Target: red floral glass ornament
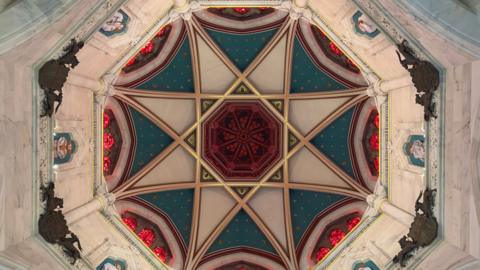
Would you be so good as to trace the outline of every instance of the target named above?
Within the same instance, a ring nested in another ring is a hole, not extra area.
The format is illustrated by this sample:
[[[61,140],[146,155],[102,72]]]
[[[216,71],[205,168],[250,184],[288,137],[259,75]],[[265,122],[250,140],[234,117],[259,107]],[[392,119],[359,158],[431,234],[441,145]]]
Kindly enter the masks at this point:
[[[132,57],[127,63],[126,66],[130,66],[134,64],[136,61],[136,56]]]
[[[376,114],[375,118],[374,119],[374,124],[378,129],[379,127],[379,114]]]
[[[324,258],[330,251],[330,249],[325,247],[322,247],[316,252],[315,257],[317,261],[318,262]]]
[[[110,169],[111,165],[111,161],[110,157],[106,156],[103,159],[103,168],[104,172],[108,172]]]
[[[153,52],[154,45],[152,41],[150,41],[140,50],[141,54],[151,54],[149,53]]]
[[[115,140],[112,134],[110,133],[104,133],[103,139],[103,143],[104,149],[109,150],[112,148],[115,143]]]
[[[329,238],[330,242],[332,245],[333,246],[337,245],[345,236],[345,233],[340,229],[333,229],[330,233]]]
[[[357,68],[356,64],[350,59],[348,57],[346,60],[347,64],[354,68]]]
[[[138,234],[139,238],[148,246],[150,246],[153,242],[155,238],[155,234],[153,230],[149,228],[141,230]]]
[[[165,35],[166,31],[166,27],[162,27],[156,35],[157,37],[161,37]]]
[[[156,256],[158,257],[160,261],[165,262],[166,262],[167,257],[167,253],[165,249],[162,247],[156,247],[153,251]]]
[[[233,8],[233,9],[235,12],[240,14],[243,15],[249,12],[250,10],[249,8],[241,7],[236,7],[238,8]]]
[[[377,172],[378,174],[379,168],[379,158],[377,157],[375,157],[374,161],[373,159],[373,164],[375,169]]]
[[[371,150],[378,150],[379,148],[379,138],[378,134],[374,134],[370,137],[369,142]]]
[[[131,230],[135,231],[137,227],[137,220],[135,218],[131,217],[123,217],[122,219],[125,225],[126,224]]]
[[[111,121],[111,119],[109,115],[105,112],[103,114],[103,127],[104,129],[108,127],[110,125]]]
[[[360,217],[354,217],[348,220],[347,221],[347,227],[350,232],[360,221]]]
[[[332,42],[330,42],[329,47],[331,52],[339,56],[343,54],[341,50]]]

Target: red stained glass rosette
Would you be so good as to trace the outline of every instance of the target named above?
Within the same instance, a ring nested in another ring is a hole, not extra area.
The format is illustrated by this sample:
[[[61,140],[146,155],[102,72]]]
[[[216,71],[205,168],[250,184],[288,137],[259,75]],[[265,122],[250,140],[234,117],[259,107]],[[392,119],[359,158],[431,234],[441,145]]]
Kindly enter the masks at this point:
[[[334,44],[336,43],[330,42],[329,47],[331,52],[339,56],[343,55],[343,52]]]
[[[134,64],[135,64],[136,60],[136,57],[132,57],[127,63],[126,66],[130,66]]]
[[[138,233],[138,237],[148,246],[149,246],[152,244],[155,239],[155,234],[153,230],[148,228],[142,230]]]
[[[156,256],[158,257],[160,261],[165,262],[166,262],[167,257],[167,253],[165,249],[162,247],[156,247],[153,251]]]
[[[324,258],[330,251],[330,249],[325,247],[322,247],[316,252],[315,257],[317,261],[318,262]]]
[[[347,222],[347,227],[350,232],[360,221],[360,217],[354,217],[350,219]]]
[[[106,156],[103,159],[103,169],[106,173],[107,172],[110,170],[111,165],[111,161],[110,157]]]
[[[370,138],[369,140],[370,148],[375,151],[379,149],[379,138],[378,134],[373,134]]]
[[[235,12],[240,14],[243,15],[249,12],[250,10],[249,8],[241,7],[236,7],[238,8],[233,8],[233,9]]]
[[[340,229],[334,229],[330,232],[329,236],[329,240],[332,245],[333,246],[337,245],[345,236],[345,233]]]
[[[157,37],[161,37],[165,35],[167,28],[168,27],[163,27],[163,29],[162,27],[156,35]]]
[[[103,139],[103,143],[104,149],[109,150],[112,148],[115,143],[115,140],[112,134],[110,133],[104,133]]]
[[[374,124],[378,129],[379,127],[379,114],[376,114],[375,118],[374,119]]]
[[[122,219],[125,225],[126,224],[131,230],[135,231],[137,227],[137,220],[135,218],[131,217],[126,217],[122,218]]]
[[[140,50],[140,53],[146,55],[146,54],[150,54],[152,51],[153,53],[154,45],[152,41],[148,41],[150,42],[147,42],[145,46]]]
[[[111,120],[110,116],[106,113],[104,111],[103,116],[103,127],[104,129],[108,127],[110,125],[111,121]]]

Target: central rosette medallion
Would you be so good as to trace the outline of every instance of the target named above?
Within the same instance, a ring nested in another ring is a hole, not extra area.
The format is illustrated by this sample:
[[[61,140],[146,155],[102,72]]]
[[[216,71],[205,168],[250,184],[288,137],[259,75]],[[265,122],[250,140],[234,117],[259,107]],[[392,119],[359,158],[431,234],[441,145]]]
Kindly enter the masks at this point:
[[[238,101],[231,101],[226,101],[217,108],[202,125],[203,144],[202,153],[203,158],[222,176],[224,180],[233,181],[257,181],[261,179],[275,163],[279,161],[282,155],[282,123],[259,101],[252,100]]]

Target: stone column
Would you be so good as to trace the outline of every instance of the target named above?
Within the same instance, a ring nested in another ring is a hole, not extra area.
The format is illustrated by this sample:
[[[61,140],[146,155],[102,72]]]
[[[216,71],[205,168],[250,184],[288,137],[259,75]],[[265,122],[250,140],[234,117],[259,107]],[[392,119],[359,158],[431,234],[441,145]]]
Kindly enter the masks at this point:
[[[410,227],[411,223],[413,222],[414,216],[392,204],[387,200],[385,188],[378,182],[376,187],[374,193],[367,196],[366,200],[369,205],[365,213],[367,217],[372,217],[376,216],[381,213],[383,213],[398,221],[408,227]]]
[[[413,87],[413,83],[411,78],[409,75],[407,75],[393,79],[387,80],[380,80],[378,83],[378,90],[383,93],[386,94],[391,91],[399,89],[406,87]]]
[[[410,227],[412,222],[413,222],[414,216],[395,206],[385,199],[380,203],[380,211],[395,219],[408,227]]]
[[[72,224],[94,212],[104,210],[113,205],[115,198],[114,194],[110,193],[104,193],[106,194],[99,195],[94,198],[90,201],[80,206],[65,213],[65,218],[68,224]]]

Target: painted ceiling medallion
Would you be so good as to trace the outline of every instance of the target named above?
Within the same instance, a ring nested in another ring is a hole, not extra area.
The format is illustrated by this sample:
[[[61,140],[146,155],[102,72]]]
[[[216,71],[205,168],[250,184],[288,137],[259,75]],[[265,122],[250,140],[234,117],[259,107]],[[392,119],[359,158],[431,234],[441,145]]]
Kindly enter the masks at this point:
[[[202,151],[203,158],[207,161],[222,175],[225,180],[248,180],[257,181],[280,159],[282,151],[282,124],[268,110],[261,102],[253,100],[246,101],[227,101],[218,108],[203,125],[203,137],[204,143]]]

